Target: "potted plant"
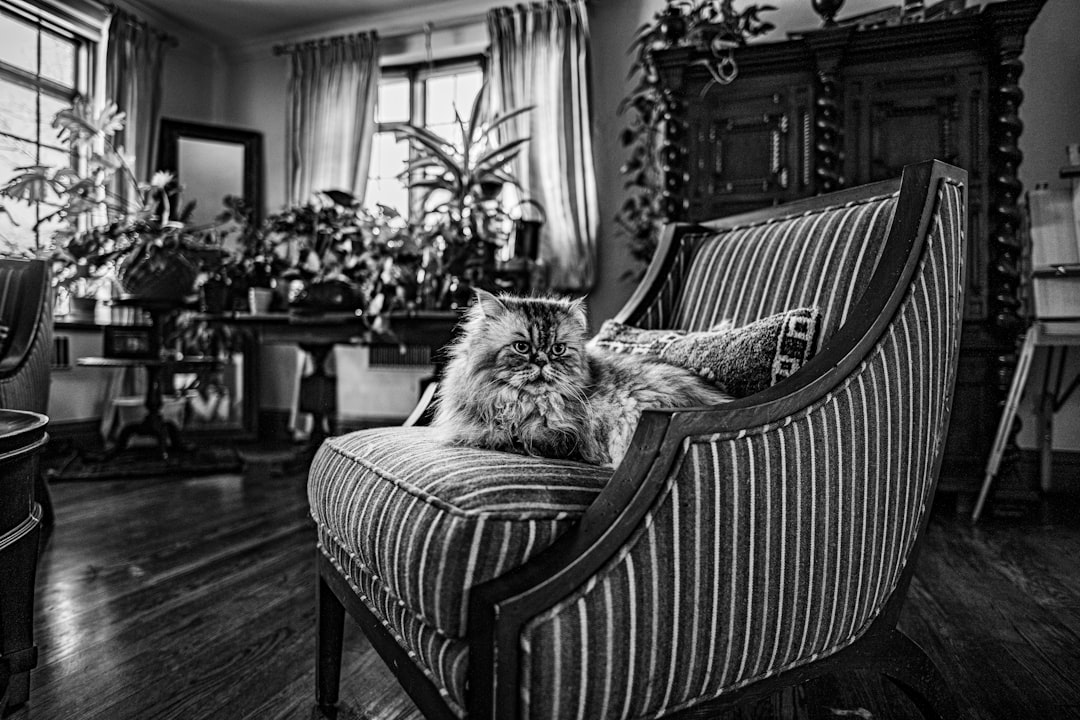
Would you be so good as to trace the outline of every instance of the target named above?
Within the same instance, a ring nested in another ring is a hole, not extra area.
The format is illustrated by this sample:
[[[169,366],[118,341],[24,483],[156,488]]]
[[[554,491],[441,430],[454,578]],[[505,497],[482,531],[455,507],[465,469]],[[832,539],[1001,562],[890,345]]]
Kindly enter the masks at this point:
[[[509,167],[528,141],[528,137],[514,138],[500,143],[497,130],[510,120],[530,111],[531,107],[519,108],[499,114],[487,121],[482,116],[484,90],[474,100],[467,122],[455,111],[456,122],[461,134],[460,143],[413,123],[393,123],[390,128],[399,140],[411,142],[414,154],[401,175],[412,189],[422,189],[418,202],[421,232],[438,251],[438,266],[435,271],[443,281],[437,293],[437,305],[453,307],[467,302],[474,286],[492,286],[496,249],[507,241],[513,225],[501,196],[505,185],[521,186]]]
[[[37,224],[58,220],[61,224],[52,236],[52,251],[62,270],[74,278],[114,273],[122,289],[130,294],[153,299],[175,301],[192,292],[199,267],[199,258],[211,242],[203,229],[187,226],[194,203],[181,204],[179,185],[171,174],[158,171],[148,183],[138,182],[121,150],[113,145],[114,134],[124,126],[125,116],[113,103],[96,113],[86,99],[77,99],[71,106],[58,112],[51,123],[67,146],[72,163],[61,166],[38,165],[19,168],[17,175],[0,188],[0,195],[29,203],[39,203],[51,209]]]
[[[654,59],[654,53],[680,46],[694,46],[703,52],[692,63],[706,67],[715,83],[725,84],[733,82],[739,72],[732,52],[750,39],[771,31],[774,24],[760,20],[759,13],[775,10],[771,5],[747,5],[741,12],[734,9],[732,0],[668,0],[667,5],[636,33],[629,51],[635,57],[632,74],[638,80],[633,90],[620,104],[618,113],[629,113],[629,122],[620,135],[620,142],[629,150],[629,157],[619,171],[625,176],[626,197],[616,216],[616,223],[628,240],[630,254],[640,265],[626,275],[639,279],[656,249],[660,229],[666,221],[678,216],[682,209],[682,201],[665,187],[665,168],[679,165],[684,150],[671,140],[682,130],[679,124],[680,106],[676,97],[664,89]]]

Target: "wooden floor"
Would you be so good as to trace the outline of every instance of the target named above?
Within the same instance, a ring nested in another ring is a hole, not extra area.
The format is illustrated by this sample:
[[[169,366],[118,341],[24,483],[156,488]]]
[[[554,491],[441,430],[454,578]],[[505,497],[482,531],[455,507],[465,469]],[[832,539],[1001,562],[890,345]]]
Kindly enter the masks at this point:
[[[30,703],[10,716],[18,720],[321,719],[313,704],[314,612],[314,532],[307,515],[303,476],[250,479],[229,475],[186,480],[55,483],[57,529],[41,560],[37,584],[36,637],[41,661],[32,675]],[[930,651],[975,718],[1004,720],[1080,718],[1080,521],[1072,511],[1062,521],[995,521],[973,530],[966,521],[938,512],[905,609],[903,627]],[[348,623],[340,719],[416,719],[420,717],[361,635]],[[814,717],[908,718],[913,714],[875,684],[858,678],[830,686],[838,695]]]

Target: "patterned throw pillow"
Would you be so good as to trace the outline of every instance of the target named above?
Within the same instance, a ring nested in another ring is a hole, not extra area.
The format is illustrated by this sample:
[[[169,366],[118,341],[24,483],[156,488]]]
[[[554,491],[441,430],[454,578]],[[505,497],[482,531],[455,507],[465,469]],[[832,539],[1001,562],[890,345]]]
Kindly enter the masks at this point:
[[[816,308],[799,308],[763,318],[739,328],[731,328],[729,322],[700,333],[677,330],[645,330],[611,320],[605,321],[599,333],[590,341],[593,345],[613,352],[651,355],[662,361],[692,370],[707,379],[723,391],[735,397],[744,397],[765,389],[794,373],[816,352],[822,313]]]

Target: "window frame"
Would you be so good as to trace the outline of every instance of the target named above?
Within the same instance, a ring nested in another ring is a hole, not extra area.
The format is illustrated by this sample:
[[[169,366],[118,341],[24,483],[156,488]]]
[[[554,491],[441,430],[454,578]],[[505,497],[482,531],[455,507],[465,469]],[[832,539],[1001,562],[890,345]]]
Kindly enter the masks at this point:
[[[41,98],[46,97],[69,104],[79,97],[91,97],[97,75],[101,40],[101,27],[95,28],[91,20],[81,20],[76,16],[48,3],[30,3],[17,0],[0,0],[0,14],[35,27],[37,47],[36,73],[0,60],[0,79],[35,92],[35,138],[30,138],[0,130],[0,136],[33,145],[35,165],[41,163],[43,149],[68,153],[69,149],[57,140],[42,137],[42,124],[49,119],[42,117]],[[41,45],[43,33],[72,42],[74,46],[72,82],[70,86],[41,75]],[[25,252],[39,253],[48,247],[49,242],[40,228],[34,228],[31,245],[16,242],[16,247]],[[40,221],[42,214],[39,203],[34,212],[35,221]],[[72,154],[70,161],[75,164],[80,160]],[[0,178],[0,183],[4,183],[10,178]]]
[[[454,74],[459,71],[477,69],[481,72],[482,84],[486,84],[488,73],[488,58],[486,54],[478,53],[425,62],[421,62],[387,65],[380,68],[380,82],[384,79],[406,79],[409,83],[409,122],[426,127],[426,82],[429,78]],[[417,218],[422,212],[419,201],[420,191],[408,189],[408,217]],[[374,134],[387,133],[383,123],[376,123]],[[409,152],[410,161],[414,156],[411,146]],[[369,170],[368,179],[373,178]],[[365,204],[369,204],[366,197]]]

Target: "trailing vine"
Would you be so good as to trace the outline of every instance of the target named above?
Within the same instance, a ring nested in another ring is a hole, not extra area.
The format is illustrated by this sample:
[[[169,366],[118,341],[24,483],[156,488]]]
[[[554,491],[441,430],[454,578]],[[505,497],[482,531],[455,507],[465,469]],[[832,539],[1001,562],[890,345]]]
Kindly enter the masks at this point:
[[[635,35],[628,53],[635,57],[631,76],[638,78],[634,88],[619,106],[619,114],[629,114],[629,122],[620,135],[621,144],[629,150],[629,157],[621,169],[627,196],[616,216],[616,224],[627,238],[630,254],[639,266],[626,274],[639,278],[655,252],[660,229],[666,220],[678,218],[685,202],[679,195],[684,148],[676,141],[683,128],[678,119],[681,114],[680,102],[669,89],[662,86],[654,55],[659,51],[681,46],[693,46],[708,52],[708,57],[696,60],[692,64],[705,66],[711,76],[711,83],[727,84],[734,80],[738,72],[733,55],[734,48],[745,44],[747,40],[772,30],[774,25],[759,19],[759,13],[776,9],[769,5],[749,5],[739,13],[733,9],[733,0],[668,0],[667,6],[656,14],[653,21],[642,26]]]

